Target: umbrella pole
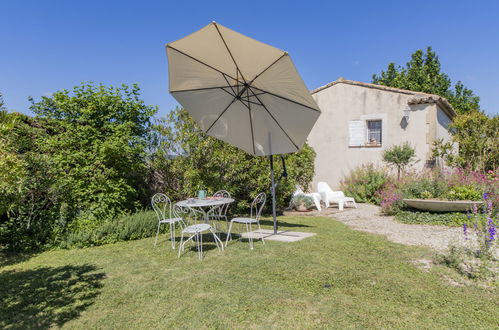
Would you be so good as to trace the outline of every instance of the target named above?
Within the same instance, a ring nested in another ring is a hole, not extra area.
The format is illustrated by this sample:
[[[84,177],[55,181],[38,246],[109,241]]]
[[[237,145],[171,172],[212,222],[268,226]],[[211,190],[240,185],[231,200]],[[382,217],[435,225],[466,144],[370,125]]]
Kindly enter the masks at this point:
[[[272,204],[273,220],[274,234],[277,234],[277,229],[278,229],[277,225],[276,214],[276,206],[275,187],[274,173],[273,154],[268,157],[270,158],[271,178],[271,186]]]

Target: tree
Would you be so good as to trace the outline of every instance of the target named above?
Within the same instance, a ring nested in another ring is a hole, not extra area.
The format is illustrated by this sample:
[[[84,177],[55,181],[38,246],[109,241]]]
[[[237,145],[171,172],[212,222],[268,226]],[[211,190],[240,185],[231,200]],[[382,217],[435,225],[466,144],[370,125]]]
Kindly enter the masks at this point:
[[[402,170],[412,161],[415,155],[415,150],[407,142],[400,145],[396,145],[388,149],[383,152],[383,161],[387,162],[391,166],[395,167],[397,170],[397,178],[400,179],[400,175]]]
[[[382,71],[379,75],[374,74],[372,78],[372,83],[393,87],[434,94],[447,98],[458,114],[467,113],[471,111],[480,110],[479,103],[479,97],[474,94],[473,91],[467,88],[459,81],[451,88],[452,84],[447,74],[441,72],[441,65],[438,57],[431,47],[428,47],[425,54],[422,50],[416,50],[411,56],[411,60],[407,63],[405,67],[400,66],[396,67],[395,63],[389,63],[386,71]]]
[[[5,107],[2,94],[0,92],[0,197],[0,215],[4,214],[9,211],[12,199],[18,195],[18,188],[22,179],[25,175],[25,165],[23,161],[15,152],[13,142],[16,138],[15,137],[14,127],[19,123],[19,117],[13,113],[9,113]]]
[[[151,123],[150,118],[158,109],[147,105],[140,99],[138,86],[107,87],[102,85],[83,84],[71,90],[56,91],[51,97],[44,97],[38,102],[32,101],[31,109],[37,117],[13,114],[19,120],[12,126],[3,137],[9,142],[0,146],[0,154],[5,154],[5,147],[15,159],[20,161],[24,172],[15,186],[17,190],[8,196],[1,195],[0,207],[5,200],[7,206],[0,209],[0,245],[21,249],[52,245],[68,234],[93,228],[106,221],[112,221],[120,215],[143,206],[148,197],[145,182],[147,170],[145,161]]]
[[[165,192],[174,199],[181,199],[194,196],[198,190],[204,189],[211,193],[221,189],[228,190],[238,203],[231,207],[231,211],[243,213],[248,211],[249,203],[258,193],[263,192],[267,193],[267,207],[271,206],[269,193],[270,187],[270,171],[268,158],[253,156],[229,144],[204,134],[188,113],[182,109],[176,109],[155,125],[154,141],[149,166],[151,170],[150,181],[152,190]],[[277,204],[279,209],[287,206],[297,183],[307,188],[312,179],[314,171],[314,162],[315,152],[306,144],[300,151],[285,156],[287,169],[289,175],[287,180],[282,179],[277,187]],[[281,163],[277,161],[275,168],[277,174],[282,172]]]
[[[440,140],[435,141],[433,148],[433,156],[443,158],[450,165],[484,172],[489,171],[497,171],[499,168],[499,116],[490,117],[480,112],[472,112],[456,116],[449,127],[453,133],[452,138],[453,142],[458,145],[459,153],[455,154],[455,149],[453,143]]]

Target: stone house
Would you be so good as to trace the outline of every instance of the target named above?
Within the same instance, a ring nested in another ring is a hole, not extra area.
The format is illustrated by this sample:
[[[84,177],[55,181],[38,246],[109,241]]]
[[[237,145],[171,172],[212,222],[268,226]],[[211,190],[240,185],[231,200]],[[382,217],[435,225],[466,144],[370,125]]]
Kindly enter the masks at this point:
[[[340,79],[316,89],[311,92],[322,113],[308,137],[308,142],[314,149],[317,155],[315,161],[315,175],[313,181],[313,189],[315,190],[317,182],[326,180],[333,189],[338,189],[343,178],[352,170],[366,163],[382,164],[382,152],[391,146],[409,142],[415,151],[417,161],[413,167],[420,169],[433,164],[431,153],[433,142],[437,139],[450,140],[448,125],[456,114],[453,108],[445,98],[436,95],[365,83],[338,78]]]

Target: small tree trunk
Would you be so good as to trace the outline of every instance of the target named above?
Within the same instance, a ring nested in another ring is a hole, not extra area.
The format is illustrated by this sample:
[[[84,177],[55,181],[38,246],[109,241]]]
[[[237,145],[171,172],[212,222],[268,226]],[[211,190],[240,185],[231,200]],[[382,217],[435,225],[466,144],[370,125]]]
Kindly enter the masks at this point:
[[[400,178],[401,168],[399,167],[397,167],[397,177],[398,181]]]

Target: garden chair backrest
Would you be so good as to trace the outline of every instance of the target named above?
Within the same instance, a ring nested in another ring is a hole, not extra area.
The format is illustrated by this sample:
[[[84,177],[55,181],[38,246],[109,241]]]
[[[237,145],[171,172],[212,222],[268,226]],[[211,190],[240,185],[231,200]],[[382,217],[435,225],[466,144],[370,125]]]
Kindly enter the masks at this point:
[[[317,187],[318,192],[329,192],[333,193],[333,191],[330,187],[326,182],[318,182]]]
[[[219,216],[226,216],[227,211],[230,205],[229,203],[225,204],[224,204],[218,207],[216,211],[217,212]],[[213,194],[213,197],[220,197],[227,198],[231,198],[231,196],[229,192],[225,190],[219,190]]]
[[[213,197],[220,197],[227,198],[231,198],[231,196],[229,192],[225,190],[220,190],[216,192],[213,195]]]
[[[151,201],[151,205],[157,216],[159,221],[176,217],[175,211],[173,210],[172,209],[172,204],[170,199],[165,194],[161,193],[157,193],[152,197]]]
[[[266,195],[265,193],[261,193],[256,196],[251,205],[250,216],[252,218],[259,220],[266,201]]]

